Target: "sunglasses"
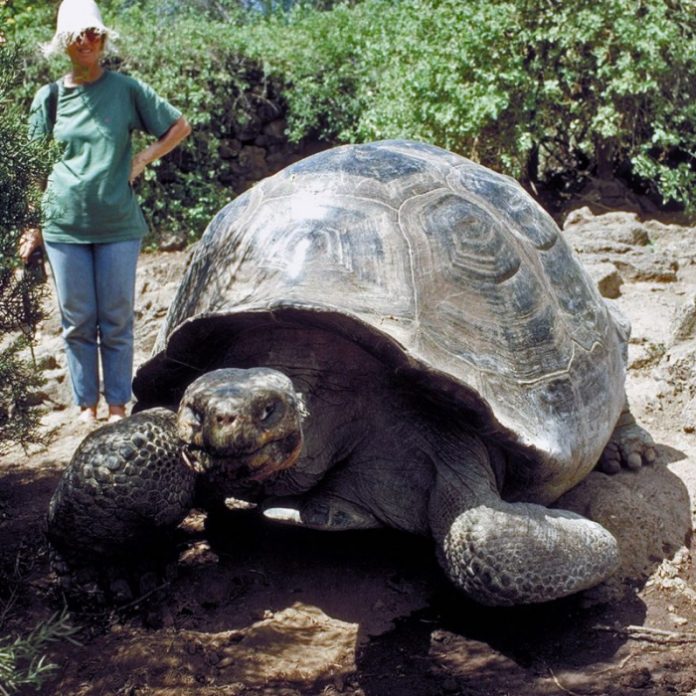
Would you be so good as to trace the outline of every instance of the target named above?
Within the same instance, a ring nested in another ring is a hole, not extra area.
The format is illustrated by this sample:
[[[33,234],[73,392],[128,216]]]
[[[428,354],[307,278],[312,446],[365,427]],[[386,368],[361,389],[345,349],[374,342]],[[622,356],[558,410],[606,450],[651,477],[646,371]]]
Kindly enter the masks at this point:
[[[84,40],[91,42],[95,42],[101,40],[105,35],[103,31],[95,28],[89,28],[82,31],[79,36],[79,39]]]

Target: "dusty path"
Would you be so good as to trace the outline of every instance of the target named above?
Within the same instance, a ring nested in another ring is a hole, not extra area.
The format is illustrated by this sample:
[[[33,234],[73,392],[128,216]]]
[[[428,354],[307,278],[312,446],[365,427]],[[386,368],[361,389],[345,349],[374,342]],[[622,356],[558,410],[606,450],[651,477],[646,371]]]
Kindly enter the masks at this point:
[[[597,218],[583,211],[570,218],[567,233],[607,294],[620,293],[616,300],[635,325],[630,350],[629,394],[635,411],[661,448],[662,463],[637,473],[626,472],[611,478],[596,473],[563,501],[608,526],[620,540],[624,566],[612,581],[580,596],[539,607],[498,610],[480,608],[455,592],[441,577],[428,542],[385,531],[328,535],[302,530],[270,527],[243,513],[206,533],[201,515],[192,514],[185,523],[179,574],[161,598],[155,596],[121,611],[74,615],[73,621],[83,627],[80,646],[56,645],[49,657],[60,667],[41,693],[65,695],[265,694],[464,695],[696,695],[696,579],[690,549],[696,491],[696,318],[687,311],[696,298],[696,230],[637,221],[625,215]],[[14,451],[0,460],[0,601],[1,633],[24,632],[60,606],[48,573],[47,551],[42,537],[43,517],[56,480],[85,431],[70,410],[55,312],[51,312],[41,331],[39,352],[52,366],[43,398],[47,410],[43,424],[55,436],[48,450]],[[139,272],[138,357],[145,358],[184,265],[183,253],[145,256]]]

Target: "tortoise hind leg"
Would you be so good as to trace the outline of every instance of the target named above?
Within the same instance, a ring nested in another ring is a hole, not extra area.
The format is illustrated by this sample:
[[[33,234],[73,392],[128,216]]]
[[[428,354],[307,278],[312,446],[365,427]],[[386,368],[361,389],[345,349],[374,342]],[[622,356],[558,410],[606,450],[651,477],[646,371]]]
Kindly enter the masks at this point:
[[[646,464],[652,464],[657,460],[658,454],[654,441],[648,432],[637,423],[626,402],[626,404],[616,424],[614,431],[601,456],[596,468],[604,473],[613,474],[624,468],[635,470]]]

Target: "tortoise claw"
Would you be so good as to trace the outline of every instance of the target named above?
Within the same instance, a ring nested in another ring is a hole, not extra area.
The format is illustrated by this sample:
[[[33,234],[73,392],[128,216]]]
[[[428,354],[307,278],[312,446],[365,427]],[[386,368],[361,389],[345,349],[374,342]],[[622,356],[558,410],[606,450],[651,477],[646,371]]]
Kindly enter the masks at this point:
[[[349,530],[374,528],[382,526],[376,518],[363,508],[346,500],[323,494],[317,494],[305,500],[299,500],[287,498],[273,501],[263,510],[264,517],[274,521],[321,530]]]
[[[623,467],[635,471],[646,465],[653,465],[659,458],[658,451],[649,433],[636,422],[632,414],[627,410],[622,413],[612,435],[601,456],[596,468],[603,473],[612,474],[618,473]]]

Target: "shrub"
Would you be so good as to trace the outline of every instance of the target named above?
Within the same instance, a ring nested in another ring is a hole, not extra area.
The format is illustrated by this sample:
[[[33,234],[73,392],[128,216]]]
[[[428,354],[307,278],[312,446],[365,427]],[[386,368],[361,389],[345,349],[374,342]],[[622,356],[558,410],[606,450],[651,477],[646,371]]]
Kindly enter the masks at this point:
[[[7,48],[0,48],[0,335],[4,338],[0,344],[0,451],[13,442],[24,443],[30,439],[38,439],[36,428],[39,416],[31,406],[30,393],[43,381],[36,367],[22,357],[22,352],[30,343],[33,336],[33,328],[40,318],[40,301],[43,288],[31,274],[22,272],[17,254],[18,241],[22,228],[38,224],[40,188],[38,184],[46,175],[50,161],[44,145],[30,142],[27,137],[25,116],[22,109],[10,95],[17,73],[17,54]]]
[[[18,692],[25,686],[38,690],[46,679],[53,674],[57,666],[47,661],[44,652],[50,644],[59,641],[68,641],[79,645],[73,637],[78,629],[71,625],[69,615],[65,610],[40,623],[25,637],[18,637],[13,640],[6,638],[0,639],[0,693],[7,695]]]
[[[287,137],[296,144],[307,138],[340,143],[403,137],[421,139],[451,149],[518,178],[531,190],[548,185],[561,193],[575,190],[590,177],[620,176],[644,192],[688,206],[695,205],[696,113],[696,24],[691,3],[668,0],[568,0],[562,4],[539,0],[363,0],[359,2],[295,2],[287,12],[276,9],[287,3],[268,2],[268,13],[243,11],[234,0],[197,0],[186,4],[160,0],[102,0],[107,21],[122,32],[121,56],[113,65],[146,80],[181,109],[194,124],[194,134],[181,148],[150,170],[138,188],[153,228],[180,229],[188,240],[196,238],[216,209],[250,183],[221,156],[228,143],[270,107],[273,119],[287,118]],[[48,67],[27,52],[27,75],[22,95],[25,100],[47,76]],[[51,35],[53,21],[38,21],[20,34],[34,43]]]
[[[289,87],[285,92],[290,109],[291,136],[298,137],[316,128],[321,136],[349,142],[398,137],[418,138],[452,149],[514,176],[531,185],[555,181],[570,189],[589,176],[624,175],[648,190],[658,191],[663,200],[694,205],[696,84],[690,78],[696,70],[696,26],[692,5],[665,0],[571,0],[560,4],[537,0],[476,2],[413,0],[392,3],[385,0],[366,0],[354,8],[338,7],[331,13],[294,12],[289,30],[280,31],[278,16],[261,37],[250,46]]]
[[[135,8],[121,18],[122,36],[118,68],[149,83],[183,112],[193,127],[193,134],[186,142],[167,157],[148,168],[143,179],[136,186],[152,229],[179,230],[188,242],[196,240],[214,213],[234,196],[233,191],[219,181],[224,169],[219,156],[222,135],[250,118],[251,107],[249,100],[250,83],[264,82],[251,74],[256,67],[245,64],[236,45],[234,33],[226,23],[201,22],[195,17],[186,15],[143,22],[143,13]],[[142,138],[136,141],[136,147],[142,144]]]

